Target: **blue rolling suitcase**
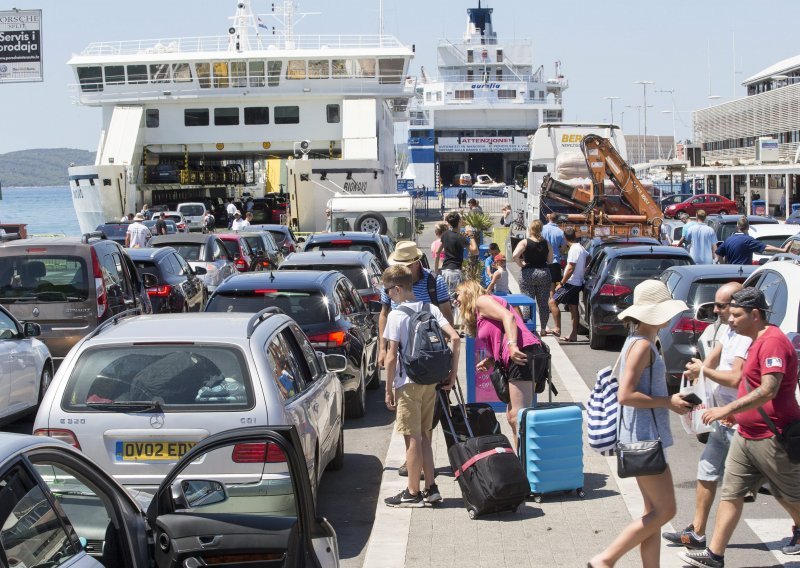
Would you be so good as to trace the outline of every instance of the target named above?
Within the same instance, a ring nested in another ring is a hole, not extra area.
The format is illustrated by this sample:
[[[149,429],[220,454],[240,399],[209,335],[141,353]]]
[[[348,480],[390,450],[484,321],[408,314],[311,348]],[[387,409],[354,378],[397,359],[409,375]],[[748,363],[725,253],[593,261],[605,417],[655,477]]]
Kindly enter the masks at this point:
[[[542,494],[575,490],[579,497],[584,497],[583,444],[583,417],[581,407],[574,403],[537,403],[535,394],[533,407],[521,410],[518,415],[519,431],[519,455],[525,469],[535,502],[541,502]]]

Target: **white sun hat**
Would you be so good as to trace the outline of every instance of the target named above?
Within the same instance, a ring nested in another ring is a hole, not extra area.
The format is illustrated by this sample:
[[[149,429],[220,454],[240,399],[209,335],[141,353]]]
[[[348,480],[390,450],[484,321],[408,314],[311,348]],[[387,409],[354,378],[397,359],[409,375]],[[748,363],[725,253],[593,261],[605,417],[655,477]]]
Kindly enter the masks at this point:
[[[680,300],[673,300],[665,284],[658,280],[649,279],[642,282],[635,287],[633,294],[633,304],[618,315],[619,320],[630,317],[648,325],[660,325],[666,323],[681,312],[689,309],[686,303]]]

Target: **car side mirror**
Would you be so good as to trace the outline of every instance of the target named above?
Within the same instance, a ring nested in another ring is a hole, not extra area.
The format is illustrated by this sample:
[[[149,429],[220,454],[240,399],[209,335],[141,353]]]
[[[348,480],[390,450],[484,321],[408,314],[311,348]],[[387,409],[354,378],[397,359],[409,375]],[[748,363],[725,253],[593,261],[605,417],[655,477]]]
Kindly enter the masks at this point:
[[[347,360],[343,355],[333,354],[326,354],[325,357],[326,368],[332,372],[341,372],[345,370],[347,365]]]
[[[383,305],[380,301],[374,300],[372,300],[368,302],[368,308],[370,312],[374,314],[379,313],[382,311]]]
[[[182,480],[177,482],[173,486],[173,495],[177,495],[177,500],[188,508],[200,507],[224,502],[229,498],[225,487],[223,483],[212,480]]]
[[[709,302],[701,304],[697,307],[695,311],[695,315],[694,320],[712,323],[717,320],[717,315],[714,311],[715,306],[714,302]]]
[[[40,324],[32,322],[23,322],[23,333],[24,337],[37,337],[41,335],[41,328]]]
[[[206,268],[201,266],[197,266],[197,267],[190,268],[194,273],[195,275],[200,276],[205,275],[207,274],[207,270]]]
[[[154,287],[158,285],[158,280],[156,276],[152,274],[147,273],[142,276],[144,287],[149,288]]]

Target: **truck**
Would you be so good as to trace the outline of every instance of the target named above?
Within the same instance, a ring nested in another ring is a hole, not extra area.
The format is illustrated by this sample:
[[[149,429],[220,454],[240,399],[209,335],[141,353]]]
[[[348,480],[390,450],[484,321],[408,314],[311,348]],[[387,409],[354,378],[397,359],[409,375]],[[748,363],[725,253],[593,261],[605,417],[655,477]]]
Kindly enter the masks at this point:
[[[414,208],[414,198],[406,191],[395,194],[349,195],[337,194],[328,201],[327,208],[330,212],[332,231],[352,231],[375,232],[383,235],[387,235],[396,241],[403,240],[416,240]]]

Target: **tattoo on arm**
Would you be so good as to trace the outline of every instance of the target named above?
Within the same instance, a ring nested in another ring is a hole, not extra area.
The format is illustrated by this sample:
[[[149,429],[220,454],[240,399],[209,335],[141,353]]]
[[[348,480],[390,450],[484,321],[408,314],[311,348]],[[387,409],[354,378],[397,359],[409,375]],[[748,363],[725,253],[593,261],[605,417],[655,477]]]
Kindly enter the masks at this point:
[[[744,396],[732,402],[730,406],[731,412],[733,414],[760,407],[768,401],[773,399],[777,394],[780,383],[780,378],[772,374],[768,374],[761,377],[761,385]],[[745,377],[741,380],[747,380]]]

